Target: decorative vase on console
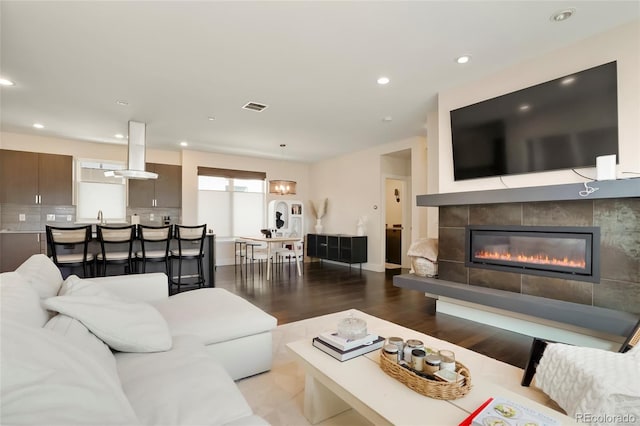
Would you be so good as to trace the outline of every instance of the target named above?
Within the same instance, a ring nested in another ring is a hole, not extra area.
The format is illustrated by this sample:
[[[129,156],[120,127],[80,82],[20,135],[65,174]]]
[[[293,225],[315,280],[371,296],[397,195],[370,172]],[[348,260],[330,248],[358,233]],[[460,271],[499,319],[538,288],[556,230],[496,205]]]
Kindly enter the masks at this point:
[[[323,230],[322,219],[325,215],[327,211],[328,204],[328,200],[326,197],[317,208],[313,201],[310,201],[311,211],[312,214],[316,220],[315,230],[317,234],[321,234]]]

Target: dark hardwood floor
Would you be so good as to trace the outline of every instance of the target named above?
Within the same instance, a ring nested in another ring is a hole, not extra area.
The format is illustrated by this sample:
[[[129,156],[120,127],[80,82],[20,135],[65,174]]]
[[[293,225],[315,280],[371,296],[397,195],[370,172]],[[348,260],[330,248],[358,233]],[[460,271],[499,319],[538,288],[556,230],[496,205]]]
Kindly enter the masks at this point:
[[[278,325],[353,308],[381,318],[453,343],[521,368],[525,366],[532,341],[531,337],[448,315],[435,312],[435,300],[425,297],[422,293],[393,286],[393,275],[408,272],[407,270],[388,270],[384,273],[364,271],[360,274],[357,266],[351,268],[347,266],[316,262],[305,263],[302,278],[296,275],[294,265],[275,269],[273,279],[269,281],[255,269],[255,274],[243,272],[233,266],[221,266],[216,269],[216,286],[230,291],[246,299],[278,319]]]

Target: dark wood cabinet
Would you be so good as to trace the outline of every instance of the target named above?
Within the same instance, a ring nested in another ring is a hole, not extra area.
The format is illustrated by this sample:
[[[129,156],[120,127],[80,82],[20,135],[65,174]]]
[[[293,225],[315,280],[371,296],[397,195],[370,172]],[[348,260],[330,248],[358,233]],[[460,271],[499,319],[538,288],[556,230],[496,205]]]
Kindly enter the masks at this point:
[[[44,233],[0,233],[0,272],[6,272],[13,271],[25,261],[34,254],[46,253],[46,239]]]
[[[363,263],[367,263],[367,236],[354,236],[338,234],[334,235],[330,234],[307,234],[307,256],[350,264]]]
[[[401,228],[396,228],[392,229],[388,228],[386,231],[386,262],[394,264],[402,264],[402,237],[401,239],[402,232]]]
[[[152,180],[129,180],[129,207],[141,207],[146,208],[150,207],[181,208],[182,171],[181,166],[152,163],[146,163],[146,170],[157,173],[159,178]]]
[[[0,175],[1,183],[0,202],[7,203],[33,205],[72,205],[73,171],[73,160],[72,156],[8,150],[0,150]]]

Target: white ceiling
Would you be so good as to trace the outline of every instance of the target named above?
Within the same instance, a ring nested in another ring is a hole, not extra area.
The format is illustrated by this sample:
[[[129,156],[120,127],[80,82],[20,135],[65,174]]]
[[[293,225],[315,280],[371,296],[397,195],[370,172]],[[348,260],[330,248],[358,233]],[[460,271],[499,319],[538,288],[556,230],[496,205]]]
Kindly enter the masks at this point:
[[[425,134],[426,114],[438,91],[470,81],[522,61],[639,18],[640,1],[490,1],[218,2],[160,1],[116,2],[0,1],[1,26],[0,76],[14,80],[15,86],[1,88],[1,130],[110,143],[126,143],[113,137],[118,132],[126,135],[128,119],[147,122],[147,147],[179,151],[179,141],[187,141],[190,149],[312,162],[403,138]],[[563,23],[550,22],[551,13],[569,7],[577,9],[573,17]],[[260,113],[240,109],[248,101],[268,104],[268,108]],[[465,65],[456,64],[454,58],[468,52],[473,60]],[[380,87],[375,80],[385,74],[392,82]],[[35,121],[47,126],[40,131],[31,127]],[[116,105],[116,100],[127,100],[128,106]]]

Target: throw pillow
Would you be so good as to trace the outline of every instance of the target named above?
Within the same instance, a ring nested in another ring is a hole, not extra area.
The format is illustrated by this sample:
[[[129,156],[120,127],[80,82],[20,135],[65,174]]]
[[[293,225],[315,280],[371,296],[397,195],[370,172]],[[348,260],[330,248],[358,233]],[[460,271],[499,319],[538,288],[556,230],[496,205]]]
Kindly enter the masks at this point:
[[[8,320],[39,328],[43,326],[49,318],[47,311],[42,307],[40,298],[37,292],[27,281],[25,277],[17,272],[5,272],[0,275],[0,295],[0,314],[3,321]]]
[[[157,310],[147,303],[127,302],[119,300],[114,296],[109,296],[105,289],[99,296],[91,295],[78,295],[74,294],[50,298],[44,301],[44,307],[79,320],[94,334],[115,350],[126,352],[150,352],[165,351],[171,348],[172,340],[167,323]]]
[[[98,367],[96,361],[91,357],[49,331],[41,328],[28,327],[11,321],[3,322],[0,328],[1,354],[0,372],[2,379],[0,383],[1,390],[0,424],[7,425],[29,424],[66,425],[135,425],[140,423],[122,389],[119,383],[114,382],[104,370]]]
[[[41,299],[55,296],[58,292],[63,279],[60,271],[53,261],[43,254],[33,255],[17,268],[15,271],[23,275],[29,283],[38,293]]]
[[[86,296],[97,296],[109,299],[120,299],[98,283],[89,279],[82,279],[75,275],[71,275],[63,281],[57,296],[79,295]]]

